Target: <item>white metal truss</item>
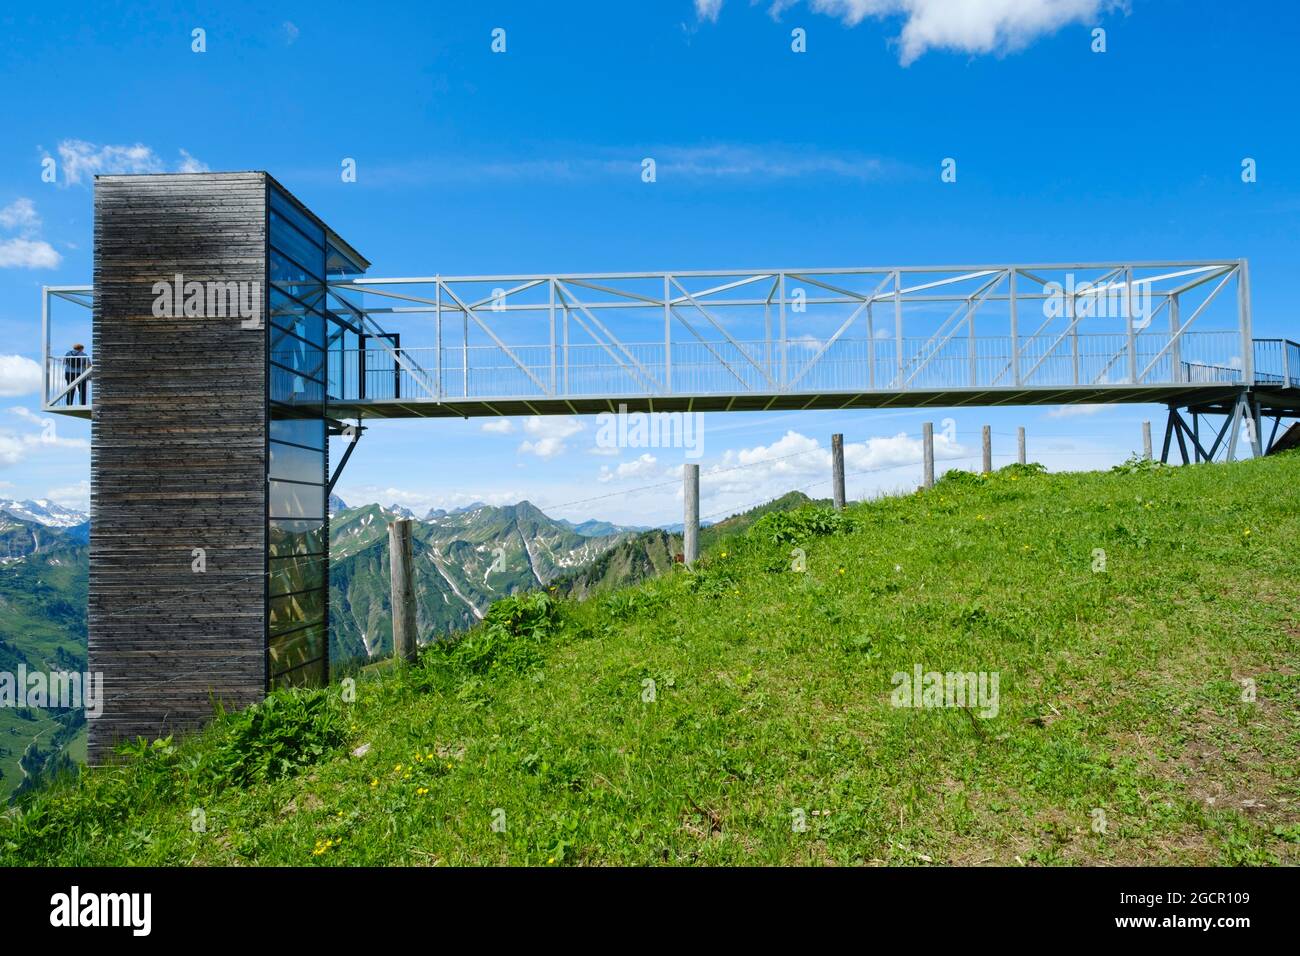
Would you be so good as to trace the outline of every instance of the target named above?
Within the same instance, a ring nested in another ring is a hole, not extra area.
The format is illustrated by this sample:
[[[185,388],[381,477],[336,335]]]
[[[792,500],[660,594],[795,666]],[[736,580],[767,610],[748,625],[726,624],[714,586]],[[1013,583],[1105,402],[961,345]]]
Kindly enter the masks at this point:
[[[1254,381],[1247,270],[1243,260],[880,268],[355,278],[331,282],[331,293],[391,332],[400,326],[402,354],[428,372],[400,395],[403,404],[678,397],[728,394],[769,395],[980,390],[1143,388],[1213,380],[1242,384]],[[1239,291],[1234,303],[1221,293],[1235,279]]]
[[[330,281],[328,307],[365,336],[335,335],[328,348],[330,400],[340,414],[392,415],[574,412],[623,401],[665,405],[700,402],[708,407],[811,407],[846,406],[865,395],[875,404],[938,403],[947,394],[954,402],[1161,400],[1196,386],[1252,387],[1257,354],[1273,362],[1252,340],[1248,272],[1245,260],[1210,261],[1077,263],[468,276],[361,277]],[[54,298],[89,306],[93,292],[89,286],[47,287],[43,301],[47,411],[69,411],[62,359],[50,353],[49,307]],[[1290,371],[1268,368],[1260,377],[1293,386]]]

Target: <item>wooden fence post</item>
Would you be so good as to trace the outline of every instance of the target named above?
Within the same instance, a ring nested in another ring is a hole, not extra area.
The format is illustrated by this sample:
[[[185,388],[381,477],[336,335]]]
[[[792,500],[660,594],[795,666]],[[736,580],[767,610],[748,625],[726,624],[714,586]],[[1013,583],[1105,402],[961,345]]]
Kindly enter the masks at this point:
[[[393,647],[394,658],[399,661],[412,662],[416,660],[417,644],[416,611],[413,574],[413,551],[410,519],[397,519],[389,524],[389,538]]]

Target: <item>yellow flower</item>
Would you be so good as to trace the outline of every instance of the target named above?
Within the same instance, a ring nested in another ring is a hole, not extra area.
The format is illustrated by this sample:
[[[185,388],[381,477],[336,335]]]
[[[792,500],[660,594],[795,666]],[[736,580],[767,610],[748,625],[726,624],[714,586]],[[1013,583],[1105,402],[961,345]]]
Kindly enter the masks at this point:
[[[435,754],[431,752],[426,755],[426,759],[432,760],[434,758]]]
[[[370,785],[373,788],[377,787],[378,782],[377,778],[373,778]]]
[[[426,795],[430,789],[423,787],[417,789],[417,795]]]
[[[553,864],[555,861],[555,857],[551,856],[548,860],[548,864]]]
[[[727,553],[728,552],[724,551],[720,553],[722,558],[726,558],[727,557]]]
[[[1245,529],[1244,533],[1243,531],[1243,536],[1248,537],[1252,534],[1250,529]]]
[[[394,772],[399,772],[402,770],[403,764],[399,763],[395,765]]]

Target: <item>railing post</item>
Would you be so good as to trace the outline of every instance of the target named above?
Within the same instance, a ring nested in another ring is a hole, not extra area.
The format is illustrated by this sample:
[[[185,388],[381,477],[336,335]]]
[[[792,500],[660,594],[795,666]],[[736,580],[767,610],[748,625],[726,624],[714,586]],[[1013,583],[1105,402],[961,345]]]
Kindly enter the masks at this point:
[[[779,382],[780,390],[784,391],[788,379],[787,358],[787,329],[786,306],[786,276],[783,271],[779,276],[779,301],[778,305],[780,346],[780,375]]]
[[[1130,383],[1137,384],[1138,368],[1136,346],[1137,342],[1135,325],[1133,319],[1133,296],[1132,267],[1127,267],[1125,271],[1125,305],[1130,379]]]
[[[698,560],[699,512],[699,464],[685,464],[683,473],[684,486],[683,561],[688,568]]]
[[[967,306],[968,342],[970,384],[973,388],[978,384],[977,369],[976,337],[974,324],[975,314],[973,300],[967,299]]]
[[[868,387],[874,391],[875,385],[875,340],[873,314],[873,304],[869,301],[867,307],[868,357]]]
[[[923,474],[923,487],[927,489],[934,488],[934,453],[933,422],[924,422],[922,426]]]
[[[982,471],[985,475],[991,473],[992,469],[991,434],[991,426],[985,424],[982,429]]]
[[[548,306],[549,326],[550,360],[550,386],[552,397],[556,395],[557,379],[556,339],[555,296],[555,281],[553,277],[548,282],[549,302]]]
[[[903,330],[901,294],[901,270],[895,269],[894,274],[895,337],[896,357],[897,387],[901,390],[904,386]]]
[[[389,524],[390,576],[393,643],[394,660],[413,663],[416,659],[416,611],[413,574],[413,555],[410,519],[397,519]]]
[[[1143,454],[1144,461],[1152,461],[1152,445],[1151,424],[1149,420],[1144,420],[1142,424]]]
[[[1009,307],[1013,379],[1015,386],[1019,387],[1022,383],[1021,378],[1020,356],[1018,340],[1018,308],[1016,287],[1018,275],[1018,270],[1014,267],[1008,270],[1009,280]]]
[[[366,335],[363,333],[358,335],[358,398],[363,399],[367,398],[366,391]]]
[[[1071,291],[1066,297],[1067,317],[1071,333],[1071,341],[1073,384],[1077,386],[1080,380],[1080,363],[1078,329],[1075,322],[1076,302],[1075,294]]]
[[[1174,338],[1177,334],[1179,326],[1180,302],[1177,293],[1169,296],[1169,319],[1171,339],[1170,353],[1171,367],[1171,382],[1180,383],[1184,381],[1181,357],[1181,338]]]
[[[671,322],[670,279],[669,274],[665,273],[663,279],[664,307],[664,346],[665,350],[664,363],[665,392],[671,395],[672,387],[671,338]]]
[[[394,398],[402,398],[400,386],[402,367],[401,358],[400,335],[394,335],[394,351],[393,370]]]
[[[436,351],[435,384],[436,400],[441,401],[444,393],[443,386],[442,323],[442,311],[441,300],[442,286],[440,277],[435,276],[435,339]]]
[[[1024,426],[1019,426],[1017,430],[1018,463],[1022,465],[1026,465],[1026,434]]]
[[[843,435],[835,432],[832,436],[833,502],[835,510],[840,511],[844,510],[845,504],[845,485],[843,443]]]
[[[42,405],[43,409],[48,408],[51,388],[50,383],[52,376],[52,371],[50,357],[49,299],[48,286],[42,286]]]
[[[1243,382],[1248,387],[1254,384],[1254,353],[1248,267],[1247,259],[1242,258],[1238,264],[1238,297],[1239,319],[1241,326],[1243,358]]]

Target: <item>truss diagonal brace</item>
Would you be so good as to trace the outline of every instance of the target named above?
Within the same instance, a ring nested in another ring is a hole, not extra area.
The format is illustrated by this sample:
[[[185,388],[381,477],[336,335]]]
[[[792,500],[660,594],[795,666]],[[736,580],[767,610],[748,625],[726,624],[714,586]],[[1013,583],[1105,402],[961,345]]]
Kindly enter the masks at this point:
[[[342,426],[339,433],[346,436],[351,432],[351,437],[343,454],[328,482],[326,490],[327,499],[331,494],[364,430],[359,417],[356,426]]]

